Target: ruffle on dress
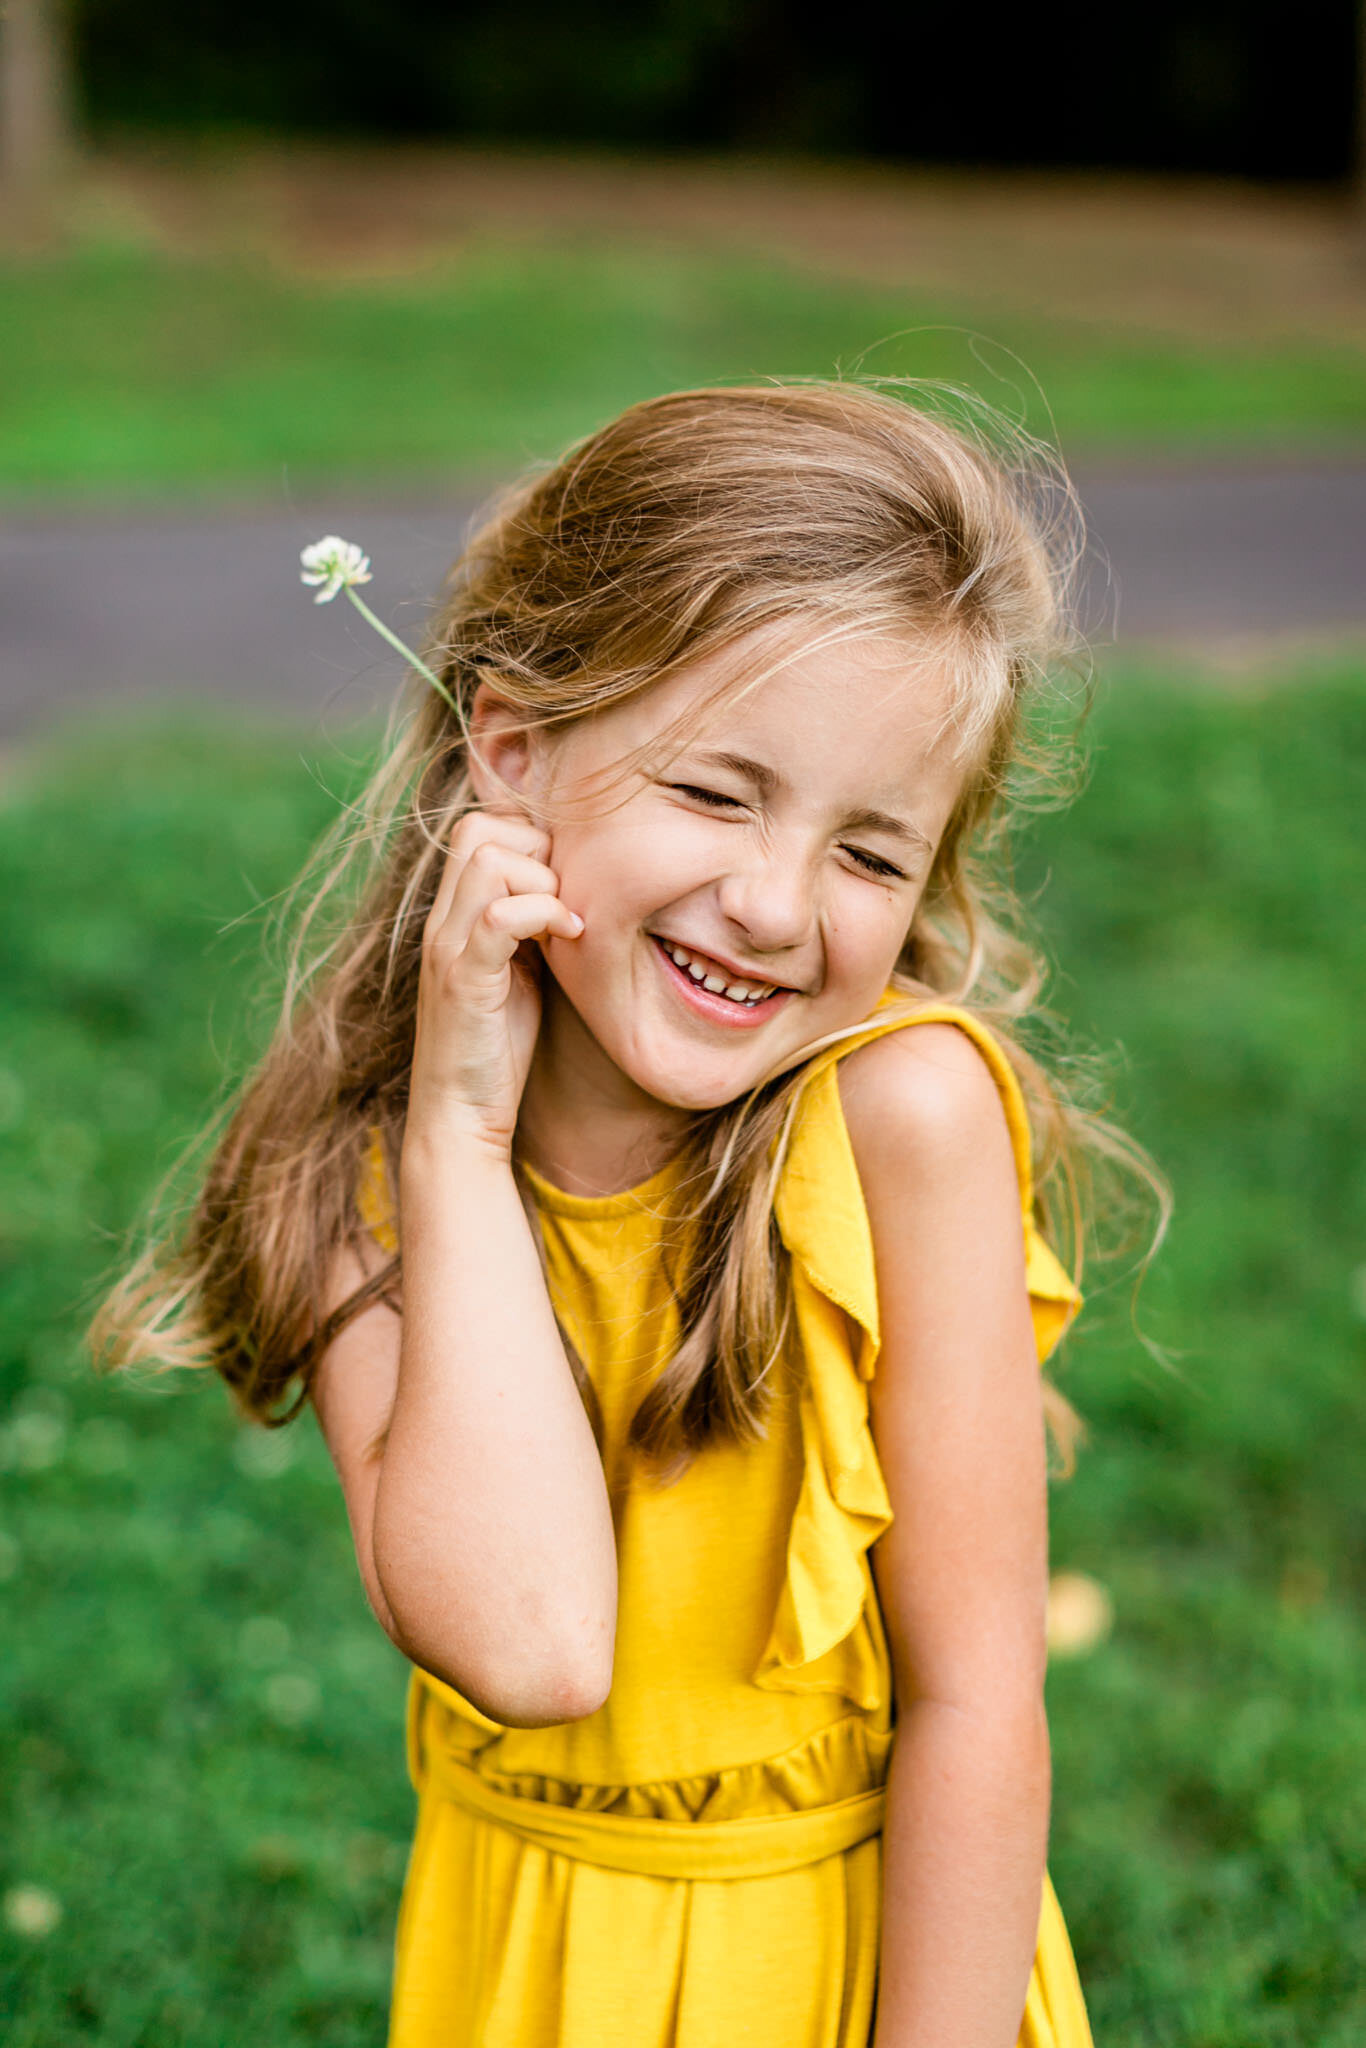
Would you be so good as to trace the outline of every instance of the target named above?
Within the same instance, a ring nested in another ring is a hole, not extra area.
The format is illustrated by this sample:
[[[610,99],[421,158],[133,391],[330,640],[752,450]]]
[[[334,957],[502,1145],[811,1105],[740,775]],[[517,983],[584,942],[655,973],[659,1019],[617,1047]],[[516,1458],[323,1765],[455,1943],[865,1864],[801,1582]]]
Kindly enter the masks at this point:
[[[892,1735],[855,1713],[828,1724],[788,1751],[753,1762],[709,1770],[685,1777],[620,1784],[584,1783],[544,1773],[502,1771],[498,1766],[499,1739],[508,1731],[482,1717],[472,1718],[468,1703],[426,1674],[422,1685],[412,1689],[409,1707],[409,1765],[418,1789],[443,1756],[477,1770],[482,1784],[503,1795],[579,1813],[712,1825],[814,1811],[881,1789],[886,1780]]]
[[[882,1704],[886,1645],[867,1552],[893,1518],[871,1431],[867,1387],[875,1370],[881,1337],[871,1228],[839,1095],[838,1061],[885,1032],[929,1022],[953,1023],[972,1039],[993,1072],[1007,1117],[1020,1187],[1028,1285],[1038,1359],[1044,1362],[1081,1305],[1081,1294],[1034,1224],[1029,1129],[1020,1085],[996,1040],[974,1017],[945,1005],[879,1023],[829,1049],[812,1063],[777,1193],[775,1215],[790,1258],[795,1341],[805,1363],[800,1410],[804,1475],[790,1530],[784,1586],[753,1682],[768,1690],[836,1692],[867,1713]],[[904,1002],[890,989],[879,1008]]]

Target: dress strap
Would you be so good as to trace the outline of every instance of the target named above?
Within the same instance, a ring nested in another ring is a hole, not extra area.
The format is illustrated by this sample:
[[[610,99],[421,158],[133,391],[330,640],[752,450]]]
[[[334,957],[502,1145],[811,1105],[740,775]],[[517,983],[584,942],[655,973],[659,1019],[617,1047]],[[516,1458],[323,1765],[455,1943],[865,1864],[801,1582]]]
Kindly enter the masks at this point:
[[[1026,1260],[1026,1277],[1040,1362],[1047,1358],[1082,1305],[1081,1292],[1035,1225],[1031,1137],[1023,1090],[1006,1054],[991,1030],[968,1011],[942,1002],[915,1006],[900,991],[889,987],[866,1024],[816,1055],[806,1071],[801,1101],[777,1195],[777,1217],[784,1244],[818,1290],[845,1311],[859,1327],[858,1367],[862,1378],[871,1377],[881,1336],[871,1233],[838,1087],[838,1062],[862,1046],[893,1031],[933,1023],[949,1023],[971,1038],[995,1079],[1008,1129],[1016,1168]]]
[[[399,1250],[399,1240],[396,1226],[395,1205],[383,1148],[378,1130],[372,1127],[356,1188],[356,1203],[361,1220],[378,1245],[393,1257]]]

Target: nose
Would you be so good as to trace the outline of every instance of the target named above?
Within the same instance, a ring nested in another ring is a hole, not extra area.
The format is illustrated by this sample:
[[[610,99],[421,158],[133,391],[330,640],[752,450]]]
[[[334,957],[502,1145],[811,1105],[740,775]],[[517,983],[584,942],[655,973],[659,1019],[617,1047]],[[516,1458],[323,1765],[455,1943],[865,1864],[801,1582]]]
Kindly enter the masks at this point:
[[[750,840],[744,853],[719,884],[718,901],[722,913],[741,935],[746,948],[756,954],[786,954],[809,944],[817,928],[817,912],[815,882],[810,863],[801,849],[775,838],[761,842],[756,837]]]

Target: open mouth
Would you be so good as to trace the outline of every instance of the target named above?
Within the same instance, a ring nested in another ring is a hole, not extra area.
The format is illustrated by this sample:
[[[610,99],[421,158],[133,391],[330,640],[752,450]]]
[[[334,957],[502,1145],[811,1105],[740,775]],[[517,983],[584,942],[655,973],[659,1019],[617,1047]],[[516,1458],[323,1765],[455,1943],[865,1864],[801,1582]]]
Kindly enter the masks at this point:
[[[658,935],[650,935],[672,981],[700,1013],[735,1023],[756,1022],[772,1013],[793,990],[785,985],[737,977],[734,972],[705,954]]]

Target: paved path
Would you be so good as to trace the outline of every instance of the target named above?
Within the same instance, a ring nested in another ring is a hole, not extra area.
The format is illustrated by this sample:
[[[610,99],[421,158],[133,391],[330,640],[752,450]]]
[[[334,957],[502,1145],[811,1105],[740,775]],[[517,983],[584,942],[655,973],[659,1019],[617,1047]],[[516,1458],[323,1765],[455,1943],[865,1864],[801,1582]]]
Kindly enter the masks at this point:
[[[474,507],[470,496],[405,507],[341,496],[304,507],[206,512],[0,516],[0,738],[11,740],[90,704],[150,697],[238,701],[342,725],[381,706],[393,688],[397,662],[342,601],[316,611],[297,578],[297,550],[326,530],[361,541],[376,563],[376,580],[366,595],[402,634],[413,640]],[[1366,465],[1245,464],[1218,469],[1083,470],[1077,477],[1095,544],[1088,607],[1093,641],[1230,641],[1265,635],[1366,633]]]

